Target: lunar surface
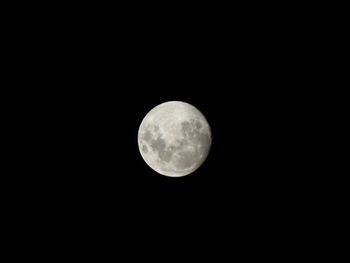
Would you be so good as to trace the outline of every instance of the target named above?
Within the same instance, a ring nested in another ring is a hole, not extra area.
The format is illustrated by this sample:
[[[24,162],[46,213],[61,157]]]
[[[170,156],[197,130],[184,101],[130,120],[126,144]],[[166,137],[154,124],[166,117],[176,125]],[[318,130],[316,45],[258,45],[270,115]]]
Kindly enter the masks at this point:
[[[160,174],[172,177],[179,177],[187,175],[198,169],[203,163],[208,155],[211,144],[211,131],[207,121],[202,113],[193,106],[187,103],[178,101],[169,101],[161,104],[152,109],[144,118],[139,128],[138,135],[138,144],[141,155],[146,163],[154,170]]]

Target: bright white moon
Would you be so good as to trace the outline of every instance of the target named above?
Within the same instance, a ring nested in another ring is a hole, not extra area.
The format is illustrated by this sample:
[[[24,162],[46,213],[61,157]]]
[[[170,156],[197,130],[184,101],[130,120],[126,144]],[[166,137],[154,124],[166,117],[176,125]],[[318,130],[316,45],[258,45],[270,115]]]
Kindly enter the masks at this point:
[[[178,101],[169,101],[161,104],[152,109],[144,118],[139,128],[138,135],[138,144],[140,152],[145,162],[154,170],[163,175],[173,177],[179,177],[187,175],[193,172],[200,167],[205,160],[209,152],[211,144],[211,131],[207,121],[202,113],[193,106],[187,103]]]

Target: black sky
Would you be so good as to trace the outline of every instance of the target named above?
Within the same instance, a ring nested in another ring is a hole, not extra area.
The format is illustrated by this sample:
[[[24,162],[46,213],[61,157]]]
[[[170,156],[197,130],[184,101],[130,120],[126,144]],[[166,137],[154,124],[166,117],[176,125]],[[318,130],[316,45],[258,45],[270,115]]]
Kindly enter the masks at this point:
[[[291,38],[293,31],[289,21],[281,22],[283,15],[272,18],[255,10],[254,16],[250,11],[210,15],[178,17],[149,19],[129,15],[119,16],[111,14],[91,16],[77,11],[67,18],[42,25],[42,30],[33,30],[27,35],[28,49],[38,51],[28,53],[26,60],[33,73],[24,77],[36,87],[21,94],[24,98],[28,95],[36,99],[29,103],[35,114],[26,112],[32,119],[28,125],[38,139],[31,164],[35,177],[23,181],[35,186],[31,194],[37,197],[37,207],[45,207],[47,213],[74,220],[81,226],[95,221],[105,231],[118,231],[112,227],[117,220],[120,228],[131,226],[132,230],[161,234],[165,228],[173,236],[180,229],[191,229],[195,235],[226,233],[233,231],[243,239],[258,233],[266,236],[269,229],[278,235],[278,229],[294,219],[293,211],[300,205],[309,181],[305,179],[300,163],[307,161],[297,153],[301,129],[294,124],[308,95],[304,90],[303,76],[304,72],[300,56],[301,49],[295,38]],[[137,142],[138,127],[149,110],[161,103],[173,100],[184,101],[197,107],[206,117],[212,130],[212,147],[206,162],[194,173],[182,178],[171,178],[160,175],[147,166],[139,153]],[[289,225],[292,232],[295,226]]]

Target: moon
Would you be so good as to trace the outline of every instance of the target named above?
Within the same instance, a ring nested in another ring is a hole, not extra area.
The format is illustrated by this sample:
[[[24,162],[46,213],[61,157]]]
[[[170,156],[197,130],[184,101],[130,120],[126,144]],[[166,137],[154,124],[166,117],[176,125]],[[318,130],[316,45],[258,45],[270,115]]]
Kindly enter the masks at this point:
[[[138,132],[138,146],[142,157],[149,167],[150,167],[159,174],[171,177],[181,177],[192,173],[200,167],[208,156],[211,145],[212,139],[210,127],[204,115],[195,107],[187,103],[179,101],[170,101],[161,104],[151,109],[141,122]]]

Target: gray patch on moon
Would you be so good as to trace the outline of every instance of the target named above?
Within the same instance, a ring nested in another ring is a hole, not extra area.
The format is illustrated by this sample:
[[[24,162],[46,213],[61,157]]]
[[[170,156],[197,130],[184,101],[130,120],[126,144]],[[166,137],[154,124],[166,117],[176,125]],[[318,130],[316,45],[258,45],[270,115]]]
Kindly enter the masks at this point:
[[[146,145],[143,145],[142,147],[142,151],[145,153],[149,152],[148,151],[148,149]]]
[[[158,153],[158,157],[163,161],[166,162],[170,162],[173,154],[176,149],[173,145],[172,147],[172,145],[167,148],[166,147],[166,141],[159,137],[155,140],[152,140],[151,143],[152,150]]]
[[[168,151],[164,150],[165,151],[160,151],[159,153],[159,157],[162,161],[166,162],[170,162],[171,158],[173,154],[173,152],[169,150]]]
[[[176,163],[176,167],[180,169],[185,169],[190,167],[196,162],[198,158],[197,157],[196,152],[184,151],[178,153],[180,157],[179,158]]]
[[[154,132],[156,132],[156,134],[159,130],[159,126],[158,125],[154,125],[153,128]]]
[[[186,138],[185,140],[181,140],[177,139],[176,141],[177,145],[176,149],[179,149],[186,144],[184,143],[188,143],[187,142]]]
[[[185,121],[181,123],[182,127],[182,132],[185,138],[192,138],[194,136],[193,125],[191,125],[191,123],[187,121]]]
[[[211,141],[209,134],[205,133],[199,133],[198,137],[198,141],[201,148],[202,148],[201,152],[203,152],[207,154],[209,150],[211,142],[210,144],[210,140]]]
[[[211,141],[210,135],[207,133],[200,132],[202,125],[200,121],[196,120],[192,120],[190,121],[191,122],[187,121],[182,122],[182,132],[184,136],[184,138],[188,138],[189,141],[196,146],[197,150],[200,145],[201,150],[199,151],[201,152],[205,152],[207,155],[207,151],[208,153],[210,147]],[[181,146],[189,144],[186,141],[186,144],[182,143],[181,142]]]
[[[195,125],[197,129],[199,129],[203,126],[202,125],[200,121],[196,121]]]
[[[174,152],[174,150],[177,148],[173,145],[170,145],[169,147],[169,151]]]
[[[155,140],[153,139],[151,142],[151,147],[152,147],[154,151],[158,151],[159,152],[164,150],[166,146],[166,144],[164,140],[159,137]]]
[[[148,130],[146,130],[143,136],[143,139],[147,142],[149,142],[152,138],[153,137],[151,132]]]
[[[185,121],[181,123],[181,129],[184,139],[180,143],[179,147],[176,148],[180,150],[179,157],[176,162],[176,166],[180,169],[185,169],[189,168],[199,161],[199,159],[207,156],[210,147],[211,141],[209,133],[204,133],[200,132],[202,127],[203,127],[201,122],[192,118],[190,121]],[[186,146],[194,146],[195,150],[193,151],[185,151],[184,148]]]
[[[164,161],[166,162],[170,162],[173,155],[176,150],[180,148],[178,147],[176,147],[172,145],[170,145],[167,149],[163,149],[165,150],[159,152],[159,158]]]

